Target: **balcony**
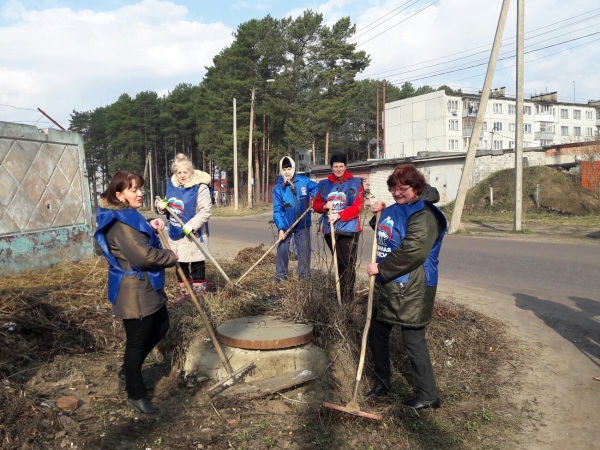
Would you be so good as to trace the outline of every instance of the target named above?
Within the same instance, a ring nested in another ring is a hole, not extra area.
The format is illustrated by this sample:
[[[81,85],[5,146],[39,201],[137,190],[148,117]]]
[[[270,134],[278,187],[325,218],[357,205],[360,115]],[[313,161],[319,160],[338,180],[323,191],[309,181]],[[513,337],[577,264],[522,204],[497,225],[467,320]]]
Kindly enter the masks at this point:
[[[535,132],[534,137],[535,140],[551,140],[553,141],[555,136],[555,132],[553,131],[538,131],[540,132]]]
[[[463,108],[462,111],[462,117],[476,117],[477,115],[478,109],[476,108],[471,108],[473,107],[469,108]]]
[[[553,123],[555,122],[555,118],[553,114],[549,112],[547,113],[539,113],[534,115],[534,121],[537,122],[549,122]]]
[[[471,127],[467,127],[469,128],[463,128],[462,131],[462,137],[465,138],[469,138],[471,137],[473,132],[473,128]]]

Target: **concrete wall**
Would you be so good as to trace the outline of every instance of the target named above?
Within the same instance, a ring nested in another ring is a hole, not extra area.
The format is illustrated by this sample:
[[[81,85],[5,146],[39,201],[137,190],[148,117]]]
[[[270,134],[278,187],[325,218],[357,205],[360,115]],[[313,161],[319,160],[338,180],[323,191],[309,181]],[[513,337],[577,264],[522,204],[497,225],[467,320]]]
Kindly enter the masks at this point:
[[[441,157],[437,155],[421,155],[411,161],[424,175],[428,183],[438,189],[440,196],[439,207],[456,199],[464,162],[465,154],[459,154]],[[473,173],[468,187],[474,186],[493,173],[505,169],[514,168],[515,156],[512,150],[481,152],[475,158]],[[394,169],[405,161],[401,160],[384,161],[375,163],[371,170],[370,181],[371,192],[375,199],[383,200],[388,204],[394,200],[387,190],[387,179]],[[546,156],[543,148],[523,150],[524,167],[545,165]]]
[[[39,130],[33,126],[0,122],[0,184],[2,191],[0,198],[0,262],[4,273],[13,274],[26,270],[43,268],[64,260],[76,260],[93,255],[91,207],[85,162],[83,141],[77,133],[67,131]]]

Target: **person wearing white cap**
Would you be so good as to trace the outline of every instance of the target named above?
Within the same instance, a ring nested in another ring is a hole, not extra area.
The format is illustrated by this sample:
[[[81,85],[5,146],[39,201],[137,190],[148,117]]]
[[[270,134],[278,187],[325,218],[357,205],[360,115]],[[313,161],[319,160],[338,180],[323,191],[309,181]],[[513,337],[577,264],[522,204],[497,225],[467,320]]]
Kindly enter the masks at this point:
[[[282,281],[288,278],[289,251],[292,235],[296,247],[298,258],[298,275],[300,279],[306,279],[310,276],[311,254],[310,232],[311,216],[308,212],[293,229],[289,230],[292,225],[311,205],[317,191],[317,183],[302,175],[295,174],[295,162],[291,157],[285,156],[279,162],[280,175],[273,190],[273,219],[278,231],[278,236],[281,241],[277,249],[275,281]]]

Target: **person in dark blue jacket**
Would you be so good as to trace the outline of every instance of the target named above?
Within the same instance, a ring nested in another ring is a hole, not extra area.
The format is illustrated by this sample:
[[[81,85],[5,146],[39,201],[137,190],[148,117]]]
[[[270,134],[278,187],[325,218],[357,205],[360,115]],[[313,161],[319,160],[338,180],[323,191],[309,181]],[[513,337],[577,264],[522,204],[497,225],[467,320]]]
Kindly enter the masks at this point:
[[[292,230],[288,230],[294,223],[311,205],[311,201],[317,193],[317,183],[302,175],[295,174],[295,163],[292,158],[285,156],[279,162],[280,175],[273,190],[273,219],[278,231],[280,242],[277,249],[276,266],[276,281],[281,281],[287,279],[288,271],[290,244],[293,236],[298,258],[298,275],[300,279],[309,278],[311,262],[311,246],[310,237],[311,215],[309,211]]]

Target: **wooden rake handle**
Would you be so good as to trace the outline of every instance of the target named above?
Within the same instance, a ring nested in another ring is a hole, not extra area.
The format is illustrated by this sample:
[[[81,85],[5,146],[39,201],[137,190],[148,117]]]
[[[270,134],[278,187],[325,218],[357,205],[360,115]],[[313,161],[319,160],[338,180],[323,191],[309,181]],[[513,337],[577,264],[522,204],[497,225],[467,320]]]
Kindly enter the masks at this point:
[[[294,223],[286,230],[283,238],[278,238],[276,242],[251,266],[245,273],[240,276],[236,283],[238,286],[242,280],[275,248],[287,235],[305,216],[309,211],[312,211],[312,206],[303,212]]]
[[[211,262],[217,269],[230,287],[234,287],[234,284],[227,275],[221,267],[216,261],[210,253],[202,244],[198,238],[194,233],[191,233],[188,235],[201,251]],[[165,209],[182,227],[186,224],[182,221],[177,214],[175,214],[171,208],[167,206]],[[158,195],[155,200],[162,201],[162,200]]]
[[[212,325],[208,317],[202,308],[189,281],[186,277],[178,261],[176,264],[176,270],[184,284],[186,289],[199,313],[204,325],[208,332],[212,343],[215,348],[220,360],[228,374],[230,376],[234,373],[233,369],[226,357],[216,336]],[[167,238],[162,230],[157,230],[163,246],[165,249],[171,249]]]
[[[334,264],[335,278],[336,294],[339,307],[342,305],[341,292],[338,261],[337,260],[336,242],[335,233],[335,225],[334,227],[335,222],[331,220],[331,215],[329,220],[330,226],[330,230],[332,246],[332,253]]]
[[[370,275],[369,288],[367,309],[367,313],[362,337],[361,350],[357,372],[355,385],[352,400],[356,401],[359,386],[364,366],[366,347],[371,320],[372,318],[373,294],[375,282],[375,275]],[[381,212],[377,212],[376,217],[371,260],[372,263],[376,262],[377,250],[377,225],[380,219]]]

